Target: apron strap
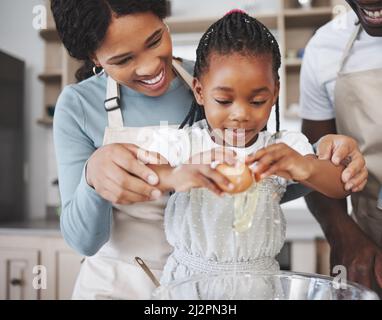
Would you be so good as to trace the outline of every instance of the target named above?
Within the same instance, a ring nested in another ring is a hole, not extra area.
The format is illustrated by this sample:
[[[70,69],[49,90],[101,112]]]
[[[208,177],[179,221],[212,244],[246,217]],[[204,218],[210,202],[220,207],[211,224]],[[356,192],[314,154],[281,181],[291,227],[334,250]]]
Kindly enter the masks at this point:
[[[378,206],[378,209],[382,210],[382,186],[379,193],[377,208]]]
[[[340,66],[339,73],[342,73],[343,70],[347,61],[350,56],[350,53],[354,43],[359,36],[362,30],[362,26],[360,22],[357,26],[345,48],[345,49],[344,53],[342,57]]]
[[[107,90],[105,104],[105,109],[108,114],[108,126],[111,128],[123,128],[123,119],[121,110],[121,106],[119,84],[115,80],[108,76],[107,81]],[[178,60],[173,59],[173,68],[178,77],[192,90],[193,77],[188,72],[181,64]]]
[[[173,64],[172,62],[173,68],[179,78],[192,90],[193,84],[193,76],[190,74],[188,72],[177,59],[173,59]]]
[[[108,125],[112,128],[116,128],[123,127],[123,121],[122,114],[120,106],[120,95],[119,86],[117,82],[108,75],[107,84],[107,90],[105,104],[105,109],[108,114]]]

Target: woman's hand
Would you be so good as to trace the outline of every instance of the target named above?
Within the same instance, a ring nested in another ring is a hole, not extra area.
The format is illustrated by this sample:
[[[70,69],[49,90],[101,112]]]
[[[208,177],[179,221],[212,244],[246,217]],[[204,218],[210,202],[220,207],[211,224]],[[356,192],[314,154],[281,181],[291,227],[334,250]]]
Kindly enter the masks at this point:
[[[160,190],[154,187],[159,181],[157,174],[143,163],[143,159],[138,160],[138,149],[135,145],[127,144],[112,144],[101,147],[88,159],[86,171],[86,179],[89,185],[95,189],[103,198],[115,204],[125,205],[137,202],[141,202],[158,199],[162,195]]]
[[[271,145],[256,152],[255,155],[250,157],[251,161],[258,161],[253,171],[256,176],[262,179],[272,175],[277,175],[289,180],[302,181],[309,179],[313,171],[312,165],[308,158],[303,156],[287,145],[283,143],[277,143]]]
[[[341,178],[345,185],[345,189],[354,192],[362,191],[367,182],[368,174],[364,158],[360,151],[357,143],[355,139],[343,135],[329,134],[322,137],[318,142],[317,151],[317,155],[320,160],[331,160],[336,165],[343,164],[347,167],[343,172]]]

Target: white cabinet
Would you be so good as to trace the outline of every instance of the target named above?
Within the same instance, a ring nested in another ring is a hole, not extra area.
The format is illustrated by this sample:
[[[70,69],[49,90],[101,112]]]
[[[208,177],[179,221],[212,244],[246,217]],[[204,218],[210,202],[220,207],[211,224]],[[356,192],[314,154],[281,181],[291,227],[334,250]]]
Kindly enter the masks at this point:
[[[70,299],[83,257],[75,253],[58,234],[49,236],[17,234],[17,231],[10,234],[0,234],[0,300],[9,299],[31,300],[40,299],[47,300]]]
[[[0,248],[0,300],[10,299],[13,300],[38,299],[38,291],[34,289],[32,285],[33,277],[32,268],[38,264],[39,258],[39,251],[35,249],[25,250],[27,249],[14,249]]]
[[[60,250],[56,252],[57,265],[56,266],[56,299],[62,300],[63,299],[70,299],[80,266],[83,259],[82,257],[72,252]]]

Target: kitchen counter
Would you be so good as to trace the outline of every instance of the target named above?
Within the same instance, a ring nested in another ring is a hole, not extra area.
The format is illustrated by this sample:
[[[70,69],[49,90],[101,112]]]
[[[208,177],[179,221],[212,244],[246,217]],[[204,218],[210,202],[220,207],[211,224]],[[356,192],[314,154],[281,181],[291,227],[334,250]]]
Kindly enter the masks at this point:
[[[283,211],[287,221],[286,240],[289,241],[313,240],[319,238],[325,238],[319,225],[312,215],[306,207],[302,199],[283,205]],[[61,236],[60,231],[59,219],[53,220],[41,219],[39,220],[30,220],[19,222],[12,222],[0,223],[0,234],[22,235],[53,236]]]
[[[60,229],[60,225],[59,220],[37,219],[39,220],[28,220],[16,222],[0,222],[0,235],[26,235],[31,236],[29,235],[36,236],[54,236],[61,237]]]

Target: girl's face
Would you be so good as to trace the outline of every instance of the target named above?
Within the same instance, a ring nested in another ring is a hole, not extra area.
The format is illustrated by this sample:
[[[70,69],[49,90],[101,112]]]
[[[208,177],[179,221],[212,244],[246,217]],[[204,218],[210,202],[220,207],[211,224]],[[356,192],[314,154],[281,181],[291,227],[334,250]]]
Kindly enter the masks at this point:
[[[242,55],[237,53],[226,55],[212,53],[209,58],[209,68],[199,79],[194,79],[194,92],[197,102],[204,107],[205,114],[210,127],[213,131],[215,142],[240,147],[248,146],[255,142],[258,134],[266,125],[273,106],[276,102],[279,92],[279,83],[275,78],[272,68],[272,55],[251,56]]]
[[[171,39],[166,26],[161,19],[151,13],[139,13],[117,17],[113,17],[103,42],[98,50],[94,53],[93,60],[96,64],[102,66],[107,74],[119,83],[127,86],[132,89],[148,96],[159,96],[166,92],[174,76],[172,69],[172,48]]]

